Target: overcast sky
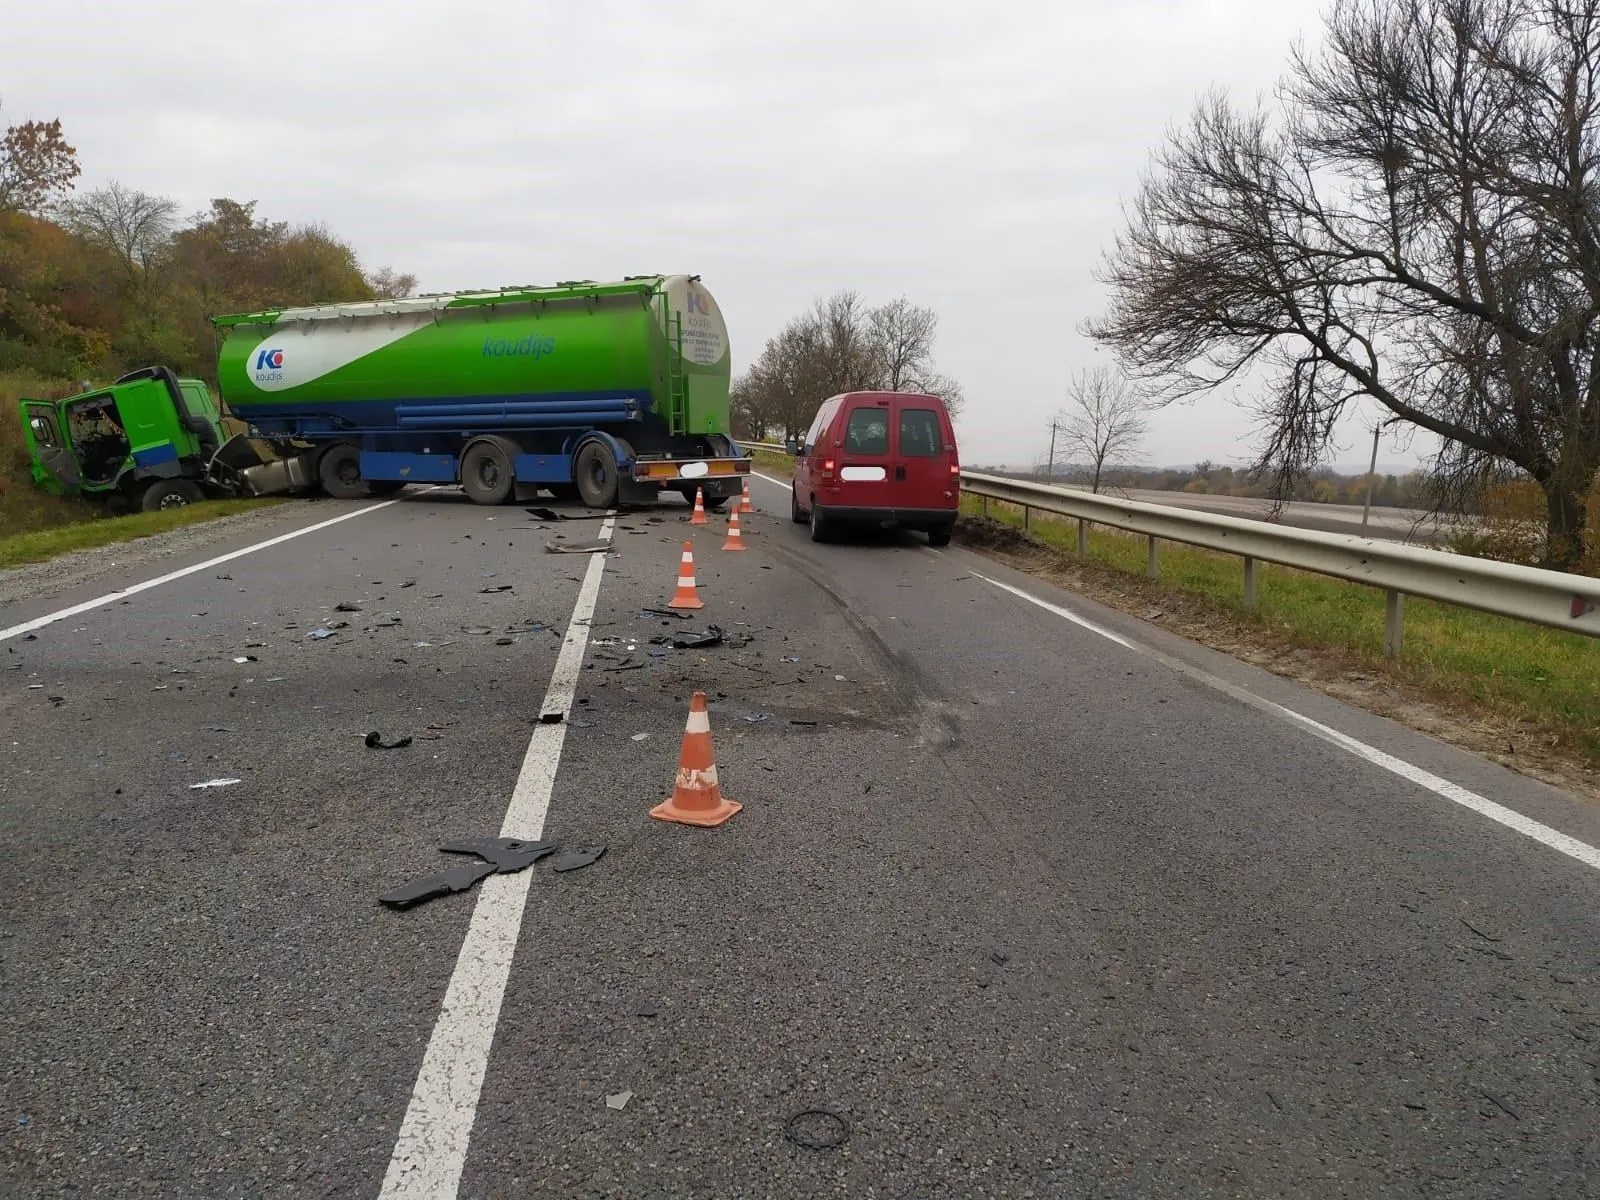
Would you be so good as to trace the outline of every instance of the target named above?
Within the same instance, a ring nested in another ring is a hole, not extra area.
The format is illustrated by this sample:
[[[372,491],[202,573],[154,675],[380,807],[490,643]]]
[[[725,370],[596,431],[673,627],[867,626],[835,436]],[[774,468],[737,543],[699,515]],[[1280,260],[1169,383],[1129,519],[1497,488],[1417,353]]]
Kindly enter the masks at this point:
[[[214,196],[259,201],[259,215],[294,222],[321,221],[355,245],[365,264],[414,272],[428,291],[678,271],[702,274],[729,320],[737,371],[786,320],[818,297],[848,286],[873,303],[904,295],[939,312],[938,362],[965,385],[969,405],[959,428],[966,463],[1026,463],[1041,458],[1071,371],[1106,359],[1075,327],[1104,302],[1091,273],[1164,130],[1213,85],[1247,98],[1272,88],[1296,36],[1317,37],[1322,0],[1057,0],[1037,3],[677,1],[666,3],[287,0],[260,6],[156,0],[114,4],[59,0],[10,7],[0,39],[2,122],[60,116],[80,155],[85,188],[115,179],[199,210]],[[1157,414],[1144,451],[1148,462],[1242,461],[1253,444],[1249,416],[1221,396]],[[1366,466],[1367,434],[1347,429],[1345,463]],[[1392,444],[1381,461],[1406,459]]]

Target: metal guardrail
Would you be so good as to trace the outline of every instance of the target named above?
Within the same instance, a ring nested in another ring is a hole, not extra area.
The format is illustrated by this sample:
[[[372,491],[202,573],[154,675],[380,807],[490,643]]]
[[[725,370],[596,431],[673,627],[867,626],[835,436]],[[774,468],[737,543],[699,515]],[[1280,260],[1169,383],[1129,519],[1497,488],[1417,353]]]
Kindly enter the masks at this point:
[[[1392,658],[1402,649],[1404,596],[1413,595],[1592,637],[1600,637],[1600,579],[1504,563],[1363,537],[1289,528],[1270,523],[1138,501],[1124,500],[1033,482],[962,471],[963,491],[983,498],[986,514],[991,500],[1020,506],[1025,528],[1031,528],[1033,510],[1078,519],[1078,556],[1086,558],[1088,526],[1098,524],[1144,536],[1148,539],[1147,574],[1158,577],[1159,542],[1165,539],[1243,558],[1243,602],[1246,610],[1256,607],[1257,562],[1270,562],[1385,590],[1386,598],[1384,653]],[[786,448],[776,443],[740,442],[745,446],[783,454]]]

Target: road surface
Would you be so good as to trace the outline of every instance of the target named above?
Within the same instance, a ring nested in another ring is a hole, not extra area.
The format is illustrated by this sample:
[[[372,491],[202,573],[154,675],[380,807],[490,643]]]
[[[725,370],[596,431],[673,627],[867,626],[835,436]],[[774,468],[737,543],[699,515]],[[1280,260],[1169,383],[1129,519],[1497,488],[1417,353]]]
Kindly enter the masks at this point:
[[[723,553],[721,522],[691,530],[684,508],[554,524],[430,491],[385,504],[309,503],[286,540],[255,550],[248,534],[139,571],[0,607],[0,849],[10,873],[0,939],[0,1090],[7,1102],[0,1194],[192,1197],[1568,1197],[1600,1194],[1600,813],[1581,801],[956,549],[936,553],[912,535],[812,545],[778,482],[758,480],[746,554]],[[501,833],[608,848],[592,867],[559,875],[545,864],[400,913],[377,904],[380,892],[447,865],[440,842]],[[716,831],[659,824],[645,815],[671,791],[691,691],[707,690],[722,788],[746,808]],[[692,622],[641,613],[668,600],[685,538],[707,608]],[[747,644],[673,651],[650,639],[715,622]],[[614,556],[549,554],[545,543],[603,534]],[[403,750],[367,750],[368,731],[417,739]]]

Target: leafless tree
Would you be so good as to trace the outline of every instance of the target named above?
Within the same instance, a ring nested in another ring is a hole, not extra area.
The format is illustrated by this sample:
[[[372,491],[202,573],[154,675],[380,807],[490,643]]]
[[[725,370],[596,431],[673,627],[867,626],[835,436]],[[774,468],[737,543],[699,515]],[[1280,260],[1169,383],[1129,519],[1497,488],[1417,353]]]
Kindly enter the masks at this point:
[[[122,266],[129,284],[137,290],[145,284],[158,261],[170,249],[177,226],[178,206],[174,200],[131,189],[113,181],[105,187],[90,192],[65,207],[68,226],[86,240],[111,253]]]
[[[391,268],[386,266],[367,276],[367,281],[377,299],[402,299],[412,296],[417,286],[417,276],[408,273],[398,274]]]
[[[1087,326],[1136,374],[1161,382],[1163,399],[1194,396],[1250,374],[1269,386],[1258,411],[1266,438],[1257,469],[1271,472],[1282,496],[1320,460],[1340,416],[1357,397],[1369,397],[1409,424],[1436,433],[1445,448],[1434,467],[1444,495],[1470,481],[1513,468],[1538,481],[1547,501],[1546,562],[1569,569],[1584,558],[1585,505],[1600,463],[1600,366],[1595,359],[1600,283],[1600,0],[1335,0],[1321,51],[1296,50],[1275,107],[1243,111],[1214,94],[1161,150],[1102,273],[1112,295],[1108,313]]]
[[[75,149],[64,139],[60,120],[46,122],[29,121],[7,127],[0,137],[0,212],[40,213],[69,191],[80,172]]]
[[[1059,414],[1057,421],[1063,453],[1069,460],[1086,463],[1090,471],[1092,492],[1099,493],[1106,467],[1123,463],[1136,454],[1147,430],[1145,418],[1146,402],[1127,377],[1112,367],[1101,366],[1074,375],[1069,390],[1069,406]]]
[[[856,292],[847,290],[815,303],[810,310],[789,322],[765,347],[747,372],[734,382],[729,401],[740,432],[752,436],[780,430],[787,436],[804,432],[822,400],[841,392],[867,390],[922,392],[941,396],[952,413],[959,411],[964,399],[959,383],[937,371],[931,355],[938,320],[932,310],[914,305],[903,298],[877,308],[866,308]]]

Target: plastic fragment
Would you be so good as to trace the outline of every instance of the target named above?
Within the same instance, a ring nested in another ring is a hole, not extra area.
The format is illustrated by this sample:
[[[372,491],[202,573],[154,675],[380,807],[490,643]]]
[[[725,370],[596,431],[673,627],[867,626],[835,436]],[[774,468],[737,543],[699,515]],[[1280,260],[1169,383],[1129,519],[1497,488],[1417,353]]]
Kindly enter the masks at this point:
[[[618,1093],[606,1095],[606,1101],[607,1107],[613,1110],[622,1111],[633,1097],[631,1090]]]
[[[505,584],[507,585],[495,585],[479,589],[481,594],[492,594],[513,591],[513,585]]]
[[[404,748],[411,745],[413,740],[411,736],[403,736],[391,742],[385,742],[382,733],[378,731],[372,731],[367,734],[364,740],[365,746],[370,749],[383,750],[390,750]]]
[[[602,845],[579,847],[563,852],[551,861],[551,870],[562,873],[587,867],[597,861],[604,855],[606,847]]]
[[[584,554],[600,552],[605,552],[612,549],[611,543],[603,540],[565,545],[554,543],[546,543],[546,552],[558,554]]]
[[[355,613],[362,611],[362,605],[356,602],[348,601],[341,601],[334,606],[334,612]]]
[[[488,875],[496,872],[496,866],[490,862],[480,862],[465,865],[412,882],[379,897],[380,902],[392,908],[404,909],[439,896],[466,891]]]
[[[468,841],[453,841],[440,846],[440,850],[446,853],[474,855],[494,865],[498,873],[511,873],[525,869],[543,858],[556,852],[557,848],[553,842],[531,841],[513,838],[494,838]]]
[[[539,507],[530,507],[525,509],[527,513],[539,519],[549,521],[564,521],[568,519],[566,515],[549,508]]]
[[[671,641],[675,649],[684,649],[713,648],[722,644],[725,636],[722,628],[711,624],[705,633],[686,633],[675,636]]]
[[[190,790],[197,790],[218,788],[240,784],[243,780],[236,778],[218,778],[189,785]]]

